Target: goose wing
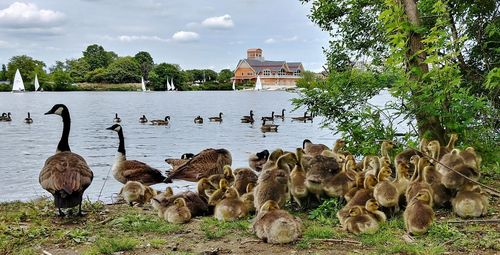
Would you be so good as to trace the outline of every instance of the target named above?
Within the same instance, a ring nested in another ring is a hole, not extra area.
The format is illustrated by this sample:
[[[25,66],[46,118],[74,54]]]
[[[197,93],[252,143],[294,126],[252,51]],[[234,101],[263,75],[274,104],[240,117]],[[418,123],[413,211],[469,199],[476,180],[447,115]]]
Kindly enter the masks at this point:
[[[222,174],[224,165],[231,165],[232,161],[231,155],[228,150],[222,149],[214,149],[210,148],[202,151],[196,155],[191,159],[173,171],[168,174],[168,179],[181,179],[191,181],[196,181],[204,177],[208,177],[214,174]]]
[[[46,160],[45,164],[40,173],[39,178],[39,182],[44,189],[53,194],[58,191],[64,191],[68,194],[71,194],[75,192],[83,192],[91,183],[93,179],[93,173],[83,158],[77,154],[70,152],[61,152],[50,157]]]
[[[146,185],[150,185],[163,182],[165,178],[161,172],[161,171],[146,164],[140,161],[134,160],[126,160],[124,163],[124,170],[122,174],[127,180],[131,180],[138,181]]]

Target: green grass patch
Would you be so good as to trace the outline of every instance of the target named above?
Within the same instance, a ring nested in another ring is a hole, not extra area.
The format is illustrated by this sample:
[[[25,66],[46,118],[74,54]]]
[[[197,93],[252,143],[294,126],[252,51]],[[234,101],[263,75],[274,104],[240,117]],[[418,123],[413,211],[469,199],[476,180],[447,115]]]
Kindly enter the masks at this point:
[[[150,242],[149,243],[152,248],[159,249],[164,245],[168,242],[167,241],[163,239],[152,239],[148,241]]]
[[[136,239],[125,237],[121,237],[119,238],[102,238],[98,239],[91,249],[87,250],[84,254],[87,255],[108,254],[112,254],[119,251],[129,251],[134,249],[140,242]]]
[[[317,221],[323,224],[327,224],[330,225],[334,224],[338,224],[339,222],[338,218],[336,216],[337,212],[344,206],[341,202],[340,204],[339,198],[330,198],[322,203],[320,206],[310,212],[308,216],[309,219]]]
[[[183,227],[180,225],[168,223],[168,222],[160,218],[155,215],[146,215],[135,212],[131,212],[121,216],[111,221],[112,225],[124,231],[129,232],[136,232],[140,233],[151,232],[163,234],[168,234],[180,231]]]
[[[213,217],[207,217],[203,218],[200,226],[205,235],[206,239],[217,239],[222,237],[230,233],[237,231],[243,231],[243,233],[248,235],[251,234],[249,229],[250,225],[249,220],[245,219],[240,220],[236,221],[219,221]]]

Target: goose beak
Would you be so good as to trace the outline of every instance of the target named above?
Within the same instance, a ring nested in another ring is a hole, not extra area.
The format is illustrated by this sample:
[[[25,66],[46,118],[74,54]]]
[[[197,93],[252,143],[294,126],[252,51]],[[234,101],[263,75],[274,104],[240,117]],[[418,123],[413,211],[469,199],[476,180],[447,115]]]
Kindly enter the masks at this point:
[[[44,115],[54,114],[52,112],[48,111],[49,112],[44,113]]]
[[[114,130],[113,126],[106,128],[106,130]]]

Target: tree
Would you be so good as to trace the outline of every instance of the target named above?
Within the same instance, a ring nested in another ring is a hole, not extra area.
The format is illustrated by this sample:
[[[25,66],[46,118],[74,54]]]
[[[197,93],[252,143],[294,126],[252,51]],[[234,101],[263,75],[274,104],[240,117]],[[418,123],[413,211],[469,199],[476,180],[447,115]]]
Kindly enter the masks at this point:
[[[105,77],[105,81],[111,83],[128,83],[139,82],[141,79],[141,70],[140,66],[137,62],[133,57],[128,56],[126,57],[121,57],[117,59],[111,64],[109,66],[106,71]]]
[[[29,90],[29,85],[34,79],[36,73],[40,77],[45,75],[44,67],[46,66],[44,62],[38,60],[34,60],[33,58],[26,55],[21,55],[19,56],[15,56],[11,58],[7,66],[6,78],[12,82],[13,82],[16,70],[19,69],[21,75],[25,84],[25,88]]]
[[[89,45],[83,53],[83,59],[89,64],[90,68],[91,71],[96,69],[99,68],[104,68],[108,67],[111,62],[118,56],[113,52],[109,52],[105,51],[103,47],[99,45],[95,44],[91,45]]]
[[[66,62],[67,70],[69,73],[71,78],[76,82],[82,82],[86,81],[86,77],[87,75],[90,71],[90,65],[83,59],[85,58],[80,58],[78,59],[67,59]]]
[[[5,64],[2,64],[2,69],[0,73],[0,81],[3,81],[7,79],[7,70]]]
[[[182,86],[185,80],[185,78],[181,71],[180,67],[178,65],[163,63],[155,66],[151,72],[149,81],[154,90],[166,90],[167,81],[171,82],[172,77],[176,87],[182,90]]]
[[[53,82],[52,90],[57,91],[62,91],[71,90],[71,88],[73,81],[69,73],[59,68],[54,70],[51,74],[51,78]]]
[[[151,71],[154,66],[154,62],[152,57],[151,56],[148,52],[140,51],[142,52],[138,52],[134,57],[135,61],[136,60],[140,67],[142,78],[143,76],[145,80],[148,80],[149,76],[149,72]]]
[[[485,45],[478,37],[469,39],[472,44],[456,31],[467,31],[473,33],[474,26],[465,25],[465,30],[454,29],[456,19],[465,15],[471,24],[481,20],[482,24],[479,29],[483,30],[492,24],[494,10],[498,10],[499,3],[492,0],[482,0],[471,4],[488,6],[488,11],[482,6],[472,9],[458,1],[424,0],[376,0],[372,1],[356,0],[305,0],[301,2],[312,2],[310,18],[324,30],[330,32],[333,39],[327,53],[329,77],[325,82],[313,82],[314,89],[306,90],[305,96],[295,102],[307,106],[314,112],[327,117],[327,124],[337,123],[337,129],[357,143],[363,143],[361,133],[373,136],[367,137],[371,144],[378,139],[391,139],[394,134],[394,122],[398,117],[406,120],[411,127],[416,122],[416,133],[421,137],[438,140],[443,144],[447,139],[447,134],[457,131],[465,144],[492,143],[498,142],[493,119],[498,119],[498,111],[492,111],[495,100],[492,96],[488,100],[477,95],[486,93],[484,85],[477,91],[470,89],[475,87],[465,73],[465,69],[480,69],[481,66],[472,62],[472,55],[461,53],[470,50],[469,45]],[[382,107],[375,107],[367,102],[382,90],[389,90],[396,99]],[[483,56],[481,62],[490,62]]]
[[[230,82],[230,80],[234,75],[234,74],[231,70],[227,69],[223,69],[219,72],[218,77],[218,81],[221,83],[225,83]]]

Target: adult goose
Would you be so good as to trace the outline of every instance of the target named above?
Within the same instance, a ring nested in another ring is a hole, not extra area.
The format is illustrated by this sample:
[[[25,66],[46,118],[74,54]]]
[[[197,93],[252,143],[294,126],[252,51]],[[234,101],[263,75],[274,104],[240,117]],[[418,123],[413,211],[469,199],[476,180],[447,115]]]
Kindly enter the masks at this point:
[[[202,117],[198,115],[194,120],[194,123],[199,124],[203,124],[204,121]]]
[[[251,115],[245,116],[247,115],[243,116],[242,115],[241,122],[242,123],[254,123],[254,119],[253,115],[254,117],[253,109],[252,111],[251,109],[249,114]]]
[[[112,130],[118,133],[119,141],[119,145],[117,153],[115,157],[115,161],[112,167],[113,176],[121,183],[125,184],[129,181],[137,181],[141,183],[149,186],[155,184],[165,182],[166,178],[162,175],[161,171],[150,166],[142,162],[135,160],[127,160],[126,155],[123,131],[122,125],[115,124],[107,129],[108,130]]]
[[[2,114],[2,121],[4,121],[8,122],[12,121],[11,114],[9,111],[5,116],[5,113]]]
[[[34,123],[33,122],[33,120],[30,116],[30,112],[27,113],[27,118],[25,118],[24,122],[28,124]]]
[[[170,181],[174,179],[180,179],[193,182],[197,182],[202,178],[207,178],[212,175],[217,174],[222,174],[225,165],[232,165],[232,160],[231,153],[225,149],[216,149],[210,148],[204,150],[197,154],[182,165],[175,169],[170,172],[167,177],[167,180]]]
[[[159,120],[151,120],[151,125],[169,125],[170,117],[171,116],[167,116],[163,119],[165,120],[157,119]]]
[[[209,117],[209,121],[214,122],[222,122],[223,119],[222,118],[223,113],[221,112],[220,112],[218,117]]]
[[[279,125],[273,124],[266,124],[266,120],[263,120],[262,126],[261,127],[261,131],[265,133],[266,132],[278,132],[278,129]]]
[[[141,115],[143,116],[139,118],[139,123],[147,123],[148,121],[148,120],[145,115]]]
[[[121,122],[121,118],[119,118],[117,113],[115,113],[115,118],[113,120],[114,123],[120,123]]]
[[[274,112],[273,110],[271,116],[265,116],[261,118],[262,120],[267,121],[274,121],[275,115],[274,116]]]
[[[82,197],[84,192],[90,185],[93,179],[93,173],[82,156],[71,152],[68,142],[71,121],[68,109],[64,104],[56,104],[44,115],[52,114],[61,115],[63,122],[63,128],[62,135],[57,147],[56,153],[47,159],[39,175],[39,182],[43,188],[52,194],[54,198],[54,202],[59,211],[59,216],[65,216],[60,208],[70,208],[79,205],[79,215],[82,215],[81,209]]]
[[[292,121],[298,121],[307,122],[305,121],[309,120],[309,116],[307,116],[307,112],[304,112],[304,115],[301,117],[292,117]]]
[[[282,108],[281,115],[274,115],[275,118],[281,118],[283,121],[285,118],[285,113],[283,113],[287,110],[283,109]]]

